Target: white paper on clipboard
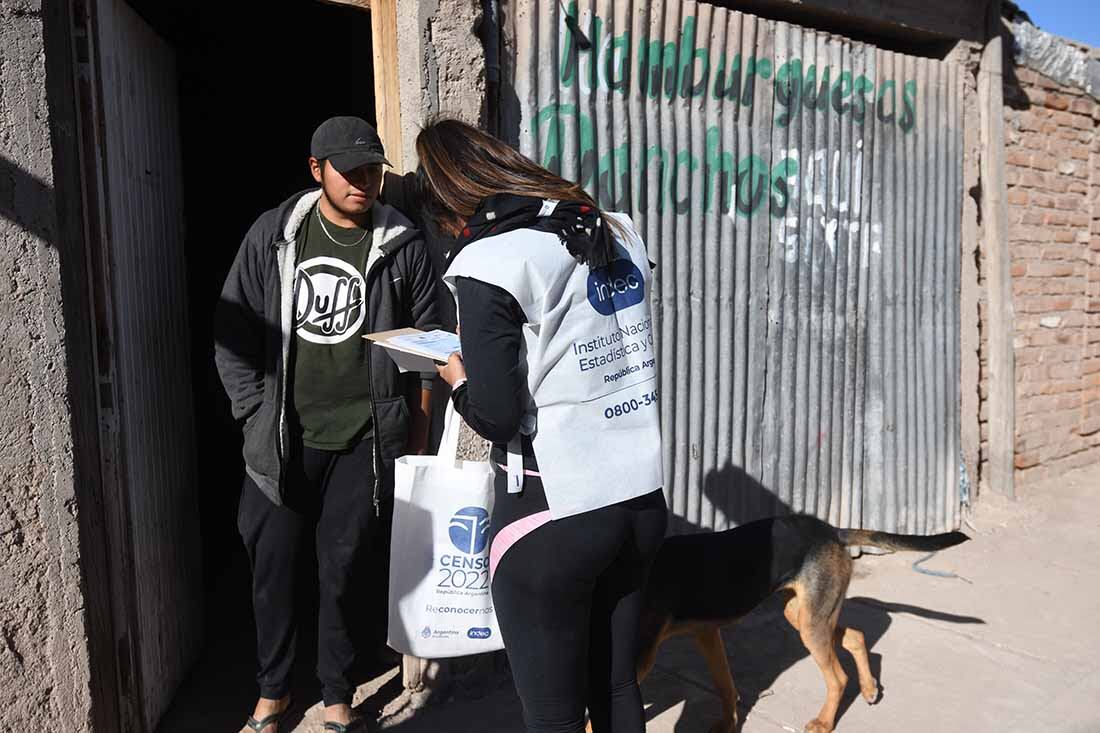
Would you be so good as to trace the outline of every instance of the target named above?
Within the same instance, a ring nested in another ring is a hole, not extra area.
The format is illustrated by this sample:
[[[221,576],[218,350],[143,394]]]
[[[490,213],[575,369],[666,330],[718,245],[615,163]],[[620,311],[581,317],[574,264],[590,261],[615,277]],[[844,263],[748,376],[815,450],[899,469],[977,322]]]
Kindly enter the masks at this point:
[[[437,365],[446,363],[450,355],[461,350],[459,338],[456,334],[438,329],[426,332],[411,328],[407,328],[365,335],[365,337],[385,349],[387,354],[395,363],[401,372],[413,371],[420,372],[432,371]]]

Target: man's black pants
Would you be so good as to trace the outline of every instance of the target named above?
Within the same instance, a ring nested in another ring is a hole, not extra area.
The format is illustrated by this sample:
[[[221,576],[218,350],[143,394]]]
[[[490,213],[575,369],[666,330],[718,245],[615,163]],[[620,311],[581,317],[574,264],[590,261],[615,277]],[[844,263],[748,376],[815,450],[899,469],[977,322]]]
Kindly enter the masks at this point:
[[[378,622],[384,617],[374,607],[385,602],[387,577],[374,569],[370,550],[382,536],[388,536],[387,511],[377,517],[373,501],[374,472],[371,440],[366,440],[345,452],[333,452],[301,447],[286,469],[284,506],[276,506],[246,476],[239,509],[238,526],[249,556],[253,575],[253,605],[257,631],[258,679],[261,697],[278,699],[289,693],[302,605],[301,594],[311,590],[309,569],[302,557],[311,557],[308,542],[315,545],[319,594],[317,640],[317,677],[321,681],[324,705],[352,703],[357,640],[362,645],[363,630],[351,627]]]

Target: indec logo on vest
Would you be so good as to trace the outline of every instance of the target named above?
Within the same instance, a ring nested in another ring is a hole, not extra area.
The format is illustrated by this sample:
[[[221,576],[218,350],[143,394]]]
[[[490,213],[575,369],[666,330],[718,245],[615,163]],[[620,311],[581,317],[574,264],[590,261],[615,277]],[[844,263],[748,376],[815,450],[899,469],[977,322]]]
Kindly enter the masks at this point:
[[[612,262],[605,268],[593,269],[588,276],[587,285],[588,299],[593,308],[599,313],[606,316],[641,303],[645,296],[644,280],[641,272],[630,259],[620,259]]]

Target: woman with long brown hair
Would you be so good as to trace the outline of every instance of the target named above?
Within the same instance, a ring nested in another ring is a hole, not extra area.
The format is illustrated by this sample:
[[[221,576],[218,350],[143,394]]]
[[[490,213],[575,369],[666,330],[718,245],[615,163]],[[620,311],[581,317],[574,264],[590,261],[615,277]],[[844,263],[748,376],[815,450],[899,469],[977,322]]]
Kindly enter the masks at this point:
[[[457,301],[462,352],[439,371],[453,389],[454,406],[472,428],[493,443],[491,459],[497,467],[496,496],[490,528],[491,593],[530,733],[578,733],[584,729],[586,707],[595,733],[643,733],[645,724],[635,667],[637,631],[646,576],[666,530],[667,511],[663,494],[655,360],[649,299],[650,267],[645,248],[627,215],[600,212],[585,190],[539,166],[496,139],[462,122],[447,120],[428,125],[418,136],[419,180],[432,216],[456,241],[444,279]]]

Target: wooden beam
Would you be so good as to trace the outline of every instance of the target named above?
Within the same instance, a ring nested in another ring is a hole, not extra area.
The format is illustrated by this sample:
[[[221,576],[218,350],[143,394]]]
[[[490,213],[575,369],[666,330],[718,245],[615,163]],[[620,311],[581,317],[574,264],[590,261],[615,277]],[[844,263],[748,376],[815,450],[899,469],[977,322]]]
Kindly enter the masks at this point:
[[[377,129],[384,145],[387,157],[393,167],[393,172],[399,175],[405,172],[400,106],[400,90],[398,74],[398,57],[396,0],[371,0],[371,12],[374,84]],[[430,661],[410,656],[403,655],[402,674],[404,686],[414,693],[422,691],[427,681]]]
[[[347,5],[367,11],[371,10],[371,0],[320,0],[323,2],[336,5]]]
[[[373,61],[376,116],[378,131],[385,147],[387,157],[393,165],[394,172],[400,174],[405,172],[400,107],[400,90],[398,72],[396,0],[371,0]]]
[[[1007,237],[1007,210],[1004,159],[1005,145],[1004,128],[1003,74],[1004,54],[999,0],[990,3],[989,38],[983,51],[979,76],[979,101],[981,112],[981,162],[982,250],[986,266],[989,390],[988,431],[989,487],[994,491],[1014,499],[1015,411],[1016,393],[1014,351],[1015,324],[1010,252]]]

